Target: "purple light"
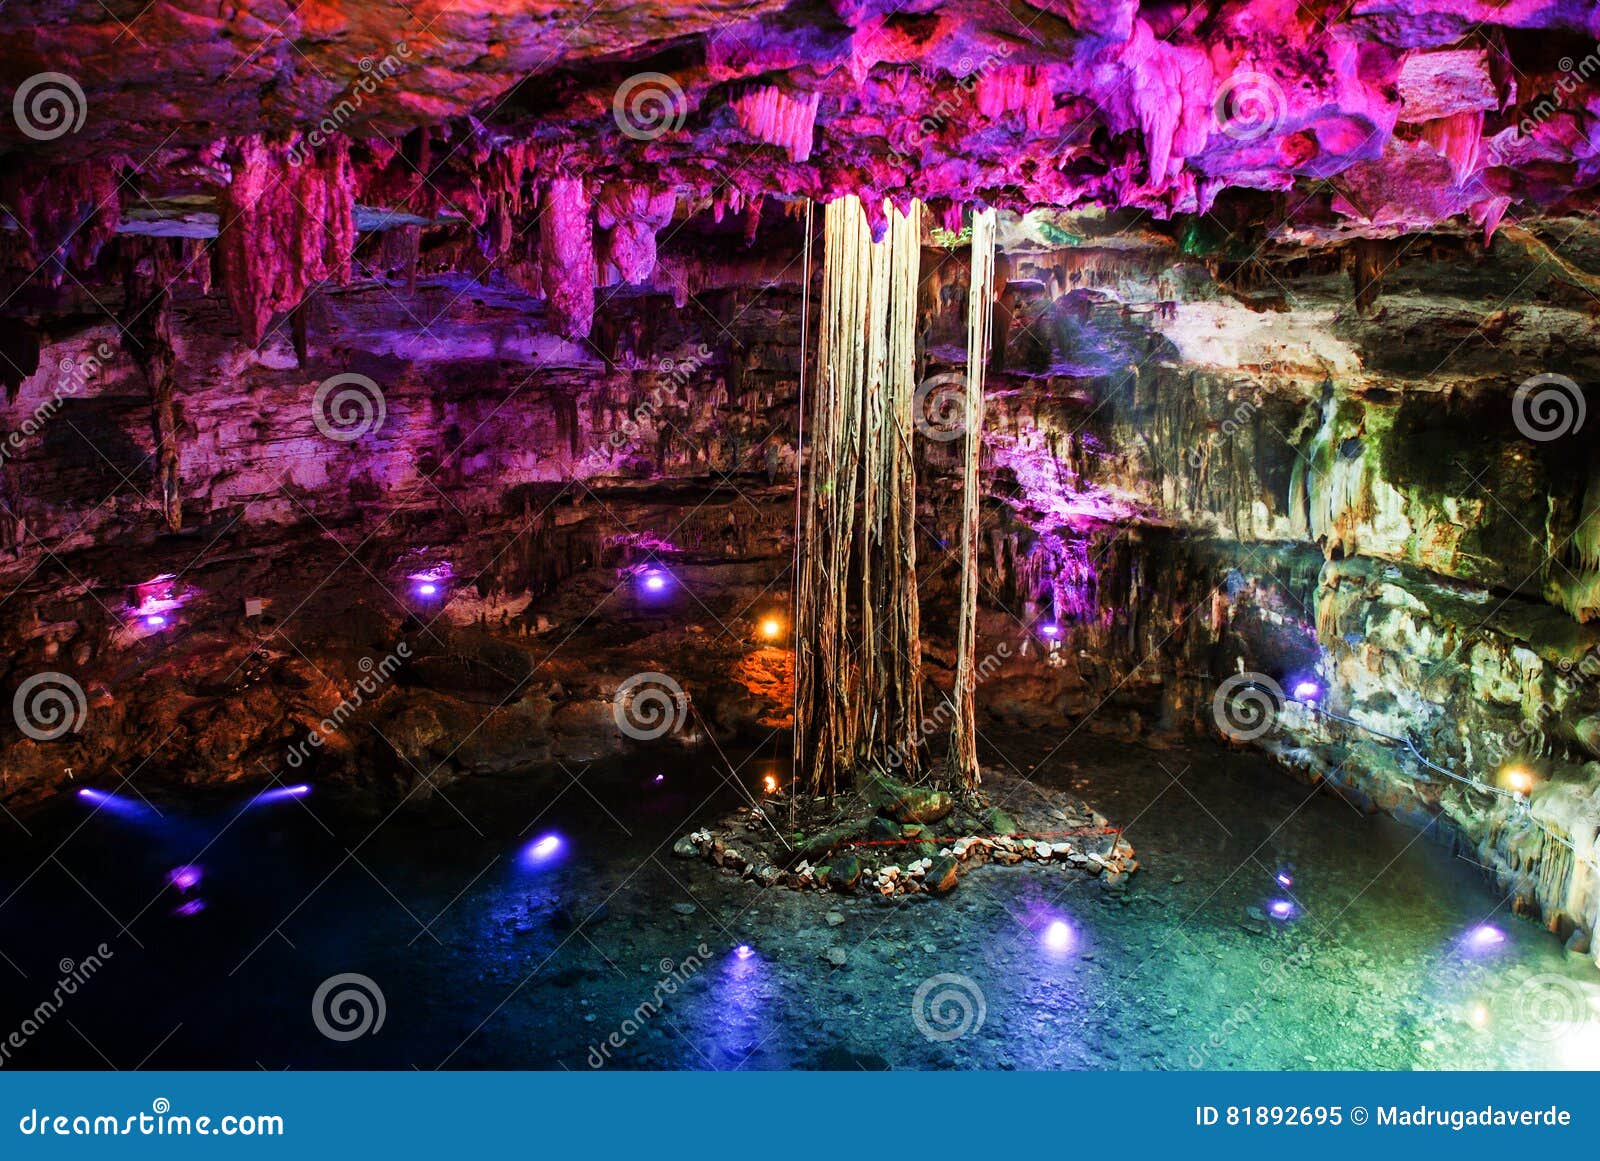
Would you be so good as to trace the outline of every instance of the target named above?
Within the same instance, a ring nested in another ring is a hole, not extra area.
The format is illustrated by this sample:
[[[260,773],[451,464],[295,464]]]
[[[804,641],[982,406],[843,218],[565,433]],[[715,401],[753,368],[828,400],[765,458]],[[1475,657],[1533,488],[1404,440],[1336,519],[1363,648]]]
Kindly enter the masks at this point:
[[[261,792],[252,799],[249,805],[257,805],[286,800],[292,798],[302,797],[310,793],[310,787],[306,784],[296,784],[282,787],[278,787]]]
[[[564,843],[560,835],[549,833],[536,839],[525,848],[523,857],[525,862],[536,864],[543,864],[549,862],[562,850]]]
[[[1052,638],[1057,638],[1060,634],[1060,626],[1054,623],[1047,623],[1042,626],[1040,631],[1045,637]]]
[[[1293,903],[1287,900],[1277,899],[1270,902],[1267,909],[1273,918],[1282,920],[1291,918],[1295,911]]]
[[[754,955],[754,951],[748,944],[741,944],[735,950],[735,954],[739,960],[746,960]]]
[[[1295,700],[1306,702],[1315,701],[1321,694],[1321,687],[1316,681],[1304,680],[1297,683],[1293,689],[1293,696]]]
[[[94,805],[96,809],[130,818],[143,816],[150,810],[144,804],[121,796],[86,787],[77,791],[78,797]]]
[[[1071,928],[1065,921],[1058,919],[1052,921],[1046,928],[1043,938],[1045,946],[1051,951],[1060,953],[1069,950],[1073,943],[1073,933]]]
[[[1474,951],[1486,951],[1498,946],[1506,940],[1505,932],[1490,924],[1481,924],[1468,933],[1466,942],[1469,948]]]
[[[202,869],[195,865],[181,865],[171,870],[167,876],[167,883],[181,893],[186,893],[198,885],[202,877]]]
[[[665,782],[665,775],[660,773],[659,773],[653,777],[653,783],[658,785]]]
[[[197,898],[186,901],[174,909],[170,914],[176,917],[191,917],[200,913],[205,910],[206,904],[202,899]]]
[[[155,628],[159,628],[167,625],[167,618],[161,614],[151,614],[145,618],[145,623],[148,627]]]
[[[666,576],[661,572],[652,570],[646,573],[644,579],[644,585],[647,590],[654,592],[661,592],[666,586]]]
[[[1283,887],[1287,889],[1291,887],[1293,882],[1292,878],[1287,872],[1279,871],[1275,877],[1276,881]]]
[[[423,582],[417,586],[416,590],[419,595],[426,597],[434,596],[437,592],[437,586],[431,582]]]

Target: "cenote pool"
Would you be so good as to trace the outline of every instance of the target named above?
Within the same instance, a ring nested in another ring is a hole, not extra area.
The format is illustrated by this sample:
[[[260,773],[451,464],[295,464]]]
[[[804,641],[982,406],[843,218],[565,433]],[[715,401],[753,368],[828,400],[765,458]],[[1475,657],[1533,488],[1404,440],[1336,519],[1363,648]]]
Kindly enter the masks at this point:
[[[1592,1067],[1600,1063],[1600,1025],[1566,1019],[1561,1005],[1594,1003],[1597,973],[1538,926],[1510,914],[1486,877],[1439,840],[1289,781],[1262,758],[1207,746],[1162,751],[1089,740],[1034,772],[1039,781],[1073,790],[1125,828],[1143,866],[1120,894],[1056,866],[979,867],[949,897],[884,899],[759,890],[705,864],[672,858],[672,840],[742,801],[714,751],[555,768],[536,777],[473,779],[397,809],[354,802],[320,788],[247,804],[248,795],[134,807],[73,797],[6,824],[0,938],[4,1030],[30,1026],[7,1066],[63,1068],[798,1068],[1351,1069]],[[344,1025],[315,1010],[352,974],[365,977],[383,1000],[343,1009]],[[767,751],[729,755],[747,788],[786,771]],[[71,993],[52,1001],[64,972],[80,974],[101,943],[110,952]],[[1004,744],[1013,760],[1043,759],[1049,743],[1011,735]]]

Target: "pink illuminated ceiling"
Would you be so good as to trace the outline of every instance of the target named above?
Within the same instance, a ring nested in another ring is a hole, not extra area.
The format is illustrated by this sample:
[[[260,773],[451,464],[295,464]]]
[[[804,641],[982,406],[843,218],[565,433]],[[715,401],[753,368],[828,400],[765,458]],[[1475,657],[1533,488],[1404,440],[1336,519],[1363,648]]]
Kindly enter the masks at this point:
[[[350,140],[357,199],[421,212],[478,214],[511,172],[601,178],[726,198],[770,193],[897,195],[1021,205],[1133,205],[1161,214],[1205,210],[1225,187],[1304,191],[1293,212],[1377,232],[1464,214],[1491,225],[1512,204],[1552,205],[1589,188],[1600,168],[1591,139],[1600,110],[1600,5],[1559,0],[1358,0],[1354,4],[1255,0],[1207,4],[1082,0],[837,3],[718,0],[594,5],[482,0],[115,3],[45,0],[0,10],[4,95],[44,71],[70,77],[83,93],[82,126],[47,141],[24,138],[6,117],[2,147],[34,158],[12,184],[66,161],[114,162],[142,174],[128,192],[151,198],[215,190],[237,169],[238,139],[262,133],[272,148],[292,148],[314,130]],[[424,126],[430,141],[401,145],[398,135]]]

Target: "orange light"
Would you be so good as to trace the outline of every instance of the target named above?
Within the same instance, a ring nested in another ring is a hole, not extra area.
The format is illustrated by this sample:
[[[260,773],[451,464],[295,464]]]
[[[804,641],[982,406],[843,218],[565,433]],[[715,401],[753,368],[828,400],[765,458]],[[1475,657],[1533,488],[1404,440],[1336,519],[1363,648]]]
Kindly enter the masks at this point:
[[[1515,793],[1526,796],[1531,792],[1534,784],[1533,775],[1523,767],[1514,767],[1506,772],[1505,777],[1507,786]]]
[[[776,618],[768,618],[762,622],[760,628],[761,634],[768,639],[773,639],[779,636],[782,631],[782,625]]]
[[[765,791],[770,794],[776,792],[778,788],[778,783],[776,777],[770,774],[764,777],[763,782]]]

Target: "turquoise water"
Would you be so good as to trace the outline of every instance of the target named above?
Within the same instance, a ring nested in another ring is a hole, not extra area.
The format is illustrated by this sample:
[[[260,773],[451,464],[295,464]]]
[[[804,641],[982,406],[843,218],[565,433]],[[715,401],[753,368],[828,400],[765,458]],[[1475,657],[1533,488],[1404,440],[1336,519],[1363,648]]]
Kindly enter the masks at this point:
[[[714,754],[647,755],[528,778],[471,780],[393,812],[315,788],[309,796],[240,809],[244,795],[174,803],[127,817],[68,799],[10,824],[0,918],[4,1025],[16,1027],[54,990],[64,959],[80,965],[103,942],[111,954],[7,1062],[13,1067],[1058,1068],[1532,1068],[1600,1065],[1600,1026],[1583,1009],[1600,977],[1537,925],[1509,914],[1484,875],[1441,842],[1289,781],[1260,758],[1207,746],[1166,752],[1092,740],[1055,756],[1033,777],[1074,791],[1126,829],[1143,865],[1122,893],[1054,867],[978,867],[949,898],[871,899],[765,891],[669,853],[673,838],[739,804]],[[382,1024],[348,1040],[319,1031],[312,1002],[324,981],[356,972],[382,996]],[[749,788],[784,767],[770,754],[732,757]],[[1042,759],[1050,742],[1012,735],[1003,744],[1013,762]],[[164,880],[180,864],[199,867],[200,881],[183,893]]]

